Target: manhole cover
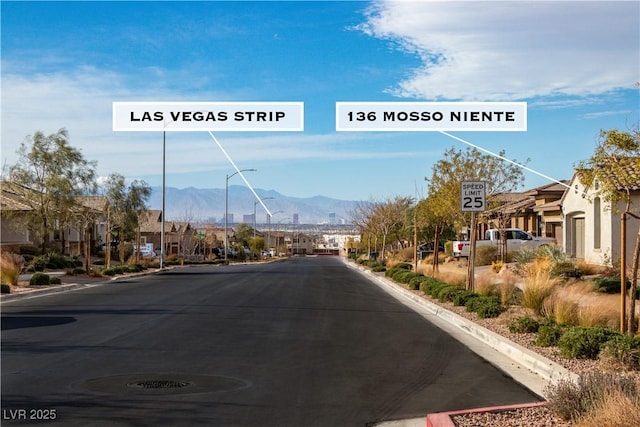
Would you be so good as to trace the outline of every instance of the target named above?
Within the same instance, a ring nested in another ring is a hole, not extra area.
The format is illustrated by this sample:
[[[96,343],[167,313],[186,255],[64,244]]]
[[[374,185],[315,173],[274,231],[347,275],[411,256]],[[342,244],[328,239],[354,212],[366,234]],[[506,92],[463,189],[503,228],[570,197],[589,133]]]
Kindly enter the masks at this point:
[[[140,388],[147,389],[163,389],[180,388],[187,387],[191,385],[191,383],[185,381],[165,380],[144,380],[146,381],[141,381],[127,384],[127,386]]]
[[[197,393],[224,392],[242,389],[250,386],[249,382],[237,378],[218,375],[203,375],[183,373],[161,374],[148,373],[141,374],[118,375],[91,379],[76,383],[75,387],[96,392],[131,396],[136,395],[188,394]]]

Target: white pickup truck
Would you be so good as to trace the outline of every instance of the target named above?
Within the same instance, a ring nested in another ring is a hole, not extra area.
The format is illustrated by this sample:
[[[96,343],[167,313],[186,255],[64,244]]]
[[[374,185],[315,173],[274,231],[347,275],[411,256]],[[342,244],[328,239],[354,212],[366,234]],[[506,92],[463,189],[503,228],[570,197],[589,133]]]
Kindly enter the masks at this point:
[[[504,230],[507,234],[507,250],[512,251],[516,251],[525,248],[536,248],[545,245],[555,245],[557,241],[553,238],[543,237],[536,237],[520,229],[512,228],[508,228]],[[476,247],[491,245],[498,245],[500,238],[500,230],[496,229],[490,229],[485,232],[485,240],[476,240]],[[453,256],[457,258],[462,257],[469,257],[470,241],[453,241]]]

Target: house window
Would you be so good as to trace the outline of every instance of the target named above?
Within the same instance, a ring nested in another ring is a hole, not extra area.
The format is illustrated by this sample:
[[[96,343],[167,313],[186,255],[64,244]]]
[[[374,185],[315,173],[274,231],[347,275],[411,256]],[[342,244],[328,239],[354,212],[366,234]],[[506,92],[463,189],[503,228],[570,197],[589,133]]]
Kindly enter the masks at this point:
[[[594,249],[601,249],[601,201],[600,197],[596,197],[593,202],[594,210],[594,229],[593,233],[594,239]]]

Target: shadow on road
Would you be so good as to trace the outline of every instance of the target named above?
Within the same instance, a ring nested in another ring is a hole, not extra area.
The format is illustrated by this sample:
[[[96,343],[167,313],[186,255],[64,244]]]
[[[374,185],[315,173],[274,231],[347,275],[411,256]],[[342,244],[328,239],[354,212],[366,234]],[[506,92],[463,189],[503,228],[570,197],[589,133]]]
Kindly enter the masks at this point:
[[[40,327],[59,325],[75,322],[76,318],[68,316],[3,316],[1,319],[1,330],[5,330]]]

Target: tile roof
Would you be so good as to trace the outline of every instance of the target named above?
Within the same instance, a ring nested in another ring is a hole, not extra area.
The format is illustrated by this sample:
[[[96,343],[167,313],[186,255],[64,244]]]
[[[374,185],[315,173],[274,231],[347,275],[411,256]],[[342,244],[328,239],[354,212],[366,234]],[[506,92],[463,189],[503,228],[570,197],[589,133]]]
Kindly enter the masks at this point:
[[[148,210],[143,213],[140,223],[140,231],[144,233],[150,233],[161,232],[162,215],[161,210]]]
[[[624,189],[628,186],[630,191],[636,191],[640,190],[640,158],[635,157],[621,158],[619,164],[620,170],[616,171],[610,170],[608,175],[620,190]],[[619,174],[615,172],[623,172]],[[625,175],[627,179],[624,179]]]
[[[27,211],[34,209],[33,204],[29,202],[28,194],[34,192],[26,187],[7,181],[2,181],[1,185],[0,200],[0,207],[4,210]]]

